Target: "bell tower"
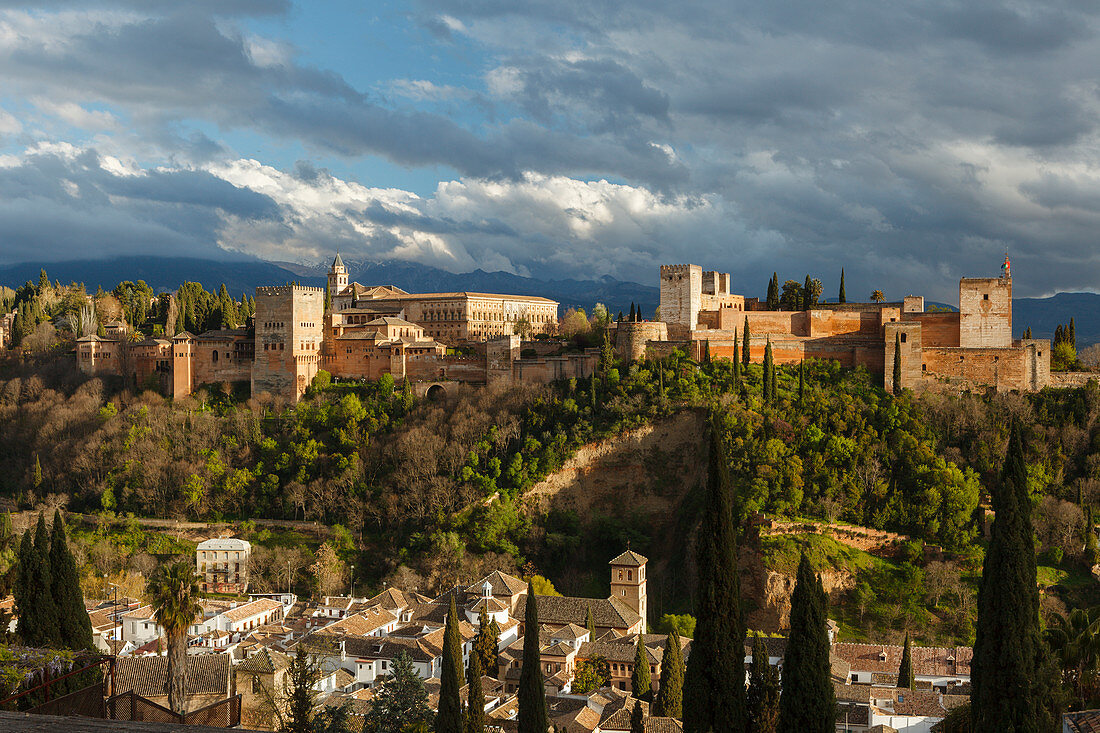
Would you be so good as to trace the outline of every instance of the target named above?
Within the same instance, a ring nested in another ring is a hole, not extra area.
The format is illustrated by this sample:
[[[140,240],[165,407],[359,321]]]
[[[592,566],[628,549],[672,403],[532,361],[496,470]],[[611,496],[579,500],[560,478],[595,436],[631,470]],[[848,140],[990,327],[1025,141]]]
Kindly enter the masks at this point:
[[[328,275],[328,284],[327,299],[330,304],[334,297],[345,289],[349,283],[348,271],[344,265],[341,257],[338,251]]]
[[[611,597],[624,603],[636,611],[642,620],[643,628],[647,621],[647,591],[646,568],[648,559],[635,552],[628,550],[621,555],[610,561],[611,571]]]

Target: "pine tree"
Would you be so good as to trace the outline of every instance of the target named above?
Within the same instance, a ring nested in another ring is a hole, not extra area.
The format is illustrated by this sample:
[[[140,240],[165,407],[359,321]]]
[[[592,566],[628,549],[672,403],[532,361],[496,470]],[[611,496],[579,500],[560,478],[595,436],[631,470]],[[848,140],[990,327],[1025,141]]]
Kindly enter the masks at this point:
[[[631,733],[645,733],[645,718],[644,713],[641,707],[641,701],[636,699],[631,714]]]
[[[796,584],[791,597],[790,630],[784,662],[783,681],[779,707],[779,731],[805,733],[832,733],[835,728],[835,716],[836,704],[829,657],[830,648],[827,630],[826,598],[820,579],[815,575],[807,557],[803,554],[798,568]]]
[[[518,733],[546,733],[549,726],[541,664],[537,607],[533,586],[529,580],[527,592],[524,626],[524,635],[522,665],[518,691]]]
[[[747,316],[744,323],[744,330],[742,338],[742,352],[741,356],[743,366],[747,366],[750,362],[750,329]]]
[[[287,720],[282,729],[288,733],[314,733],[313,714],[314,704],[317,693],[313,688],[317,677],[317,671],[310,662],[304,644],[299,644],[287,670]]]
[[[50,561],[52,588],[52,596],[59,612],[61,642],[64,648],[75,650],[90,650],[94,648],[94,644],[90,619],[86,610],[75,560],[68,546],[64,525],[59,510],[55,510],[50,547]]]
[[[682,717],[683,699],[684,664],[679,635],[674,633],[667,636],[661,664],[659,688],[656,700],[656,715],[677,718]]]
[[[901,348],[900,333],[895,333],[895,348],[893,357],[892,388],[893,395],[898,395],[902,392],[901,383],[902,376],[901,357]]]
[[[464,733],[485,733],[485,708],[486,702],[482,687],[481,679],[483,672],[478,654],[474,653],[470,655],[468,673],[468,687],[466,713],[463,729]]]
[[[773,272],[772,278],[769,282],[766,300],[767,310],[777,310],[779,306],[779,289],[777,273]]]
[[[364,733],[392,733],[396,731],[404,731],[408,727],[422,725],[424,731],[428,730],[428,722],[431,718],[431,711],[428,705],[428,695],[409,655],[404,650],[395,657],[391,666],[391,676],[384,680],[365,716],[363,728]]]
[[[972,670],[971,719],[975,731],[1041,731],[1053,728],[1058,717],[1058,692],[1052,685],[1049,657],[1040,629],[1036,563],[1022,431],[1018,422],[1011,426],[1006,456],[1000,479],[990,491],[995,518],[984,562],[978,597],[978,613]]]
[[[772,347],[769,339],[765,348],[763,364],[763,399],[766,404],[770,404],[775,400],[774,390],[774,365]]]
[[[434,731],[438,733],[462,733],[462,705],[460,697],[463,672],[461,641],[455,598],[453,592],[450,596],[450,605],[445,624],[441,673],[440,678],[440,696]]]
[[[776,729],[780,691],[778,669],[771,665],[765,643],[759,634],[755,634],[752,653],[752,661],[749,675],[750,679],[746,697],[747,733],[773,733]]]
[[[638,634],[633,667],[631,678],[632,691],[633,697],[649,701],[651,696],[651,675],[649,661],[643,641],[642,634]]]
[[[742,731],[744,716],[744,631],[741,618],[736,539],[727,453],[717,415],[710,416],[710,443],[703,518],[697,535],[698,551],[697,565],[698,576],[695,606],[698,618],[692,649],[685,673],[683,695],[684,733],[706,733],[710,731]]]
[[[589,634],[589,641],[593,643],[596,639],[596,632],[592,610],[591,606],[589,603],[586,610],[585,626]]]
[[[911,652],[911,642],[909,633],[907,632],[905,638],[902,657],[897,675],[896,688],[913,689],[914,679]]]
[[[839,303],[846,303],[845,280],[845,275],[843,267],[842,269],[839,291],[838,300]]]

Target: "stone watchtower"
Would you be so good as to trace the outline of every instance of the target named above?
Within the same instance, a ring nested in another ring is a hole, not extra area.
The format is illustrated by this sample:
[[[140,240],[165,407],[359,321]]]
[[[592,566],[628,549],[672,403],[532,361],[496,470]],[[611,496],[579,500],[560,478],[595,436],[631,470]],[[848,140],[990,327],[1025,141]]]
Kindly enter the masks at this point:
[[[334,297],[345,289],[349,283],[349,278],[347,269],[343,264],[341,256],[338,252],[328,274],[328,287],[327,292],[328,298],[328,302],[331,303]]]
[[[646,569],[648,559],[635,552],[629,550],[610,561],[611,571],[611,597],[624,603],[636,611],[642,619],[643,627],[647,620],[647,592]]]
[[[660,267],[660,320],[666,323],[668,328],[668,338],[675,340],[686,339],[697,326],[699,312],[702,306],[703,272],[701,266],[686,264],[688,265],[666,265]]]
[[[322,288],[293,286],[256,287],[255,340],[255,354],[252,372],[252,394],[256,396],[263,393],[282,396],[294,404],[299,400],[316,374],[320,364],[324,313],[324,292]]]

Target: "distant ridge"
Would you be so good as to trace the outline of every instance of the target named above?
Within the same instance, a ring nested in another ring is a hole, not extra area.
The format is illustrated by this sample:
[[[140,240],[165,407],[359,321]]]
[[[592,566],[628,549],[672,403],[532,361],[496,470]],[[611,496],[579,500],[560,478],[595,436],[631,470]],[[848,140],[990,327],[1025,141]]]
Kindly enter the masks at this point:
[[[236,260],[149,256],[39,263],[22,263],[0,267],[0,284],[15,288],[28,281],[36,282],[44,266],[51,281],[82,282],[92,293],[99,287],[109,290],[122,280],[144,280],[157,292],[173,291],[184,281],[197,281],[210,291],[224,283],[235,297],[256,287],[296,281],[304,285],[323,286],[327,281],[328,261],[314,265],[246,259]],[[613,314],[628,312],[632,302],[639,306],[644,317],[651,318],[659,302],[659,288],[606,276],[593,280],[544,280],[500,272],[475,271],[457,274],[426,265],[402,261],[370,262],[345,260],[352,280],[367,284],[393,284],[410,292],[473,291],[534,295],[556,299],[563,308],[582,307],[590,312],[594,303],[603,302]],[[1079,349],[1100,342],[1100,295],[1093,293],[1061,293],[1045,298],[1014,298],[1014,335],[1018,338],[1029,324],[1035,337],[1052,338],[1055,327],[1074,317]]]
[[[174,291],[184,281],[200,282],[207,290],[214,290],[224,282],[234,296],[253,291],[256,286],[282,284],[294,280],[304,285],[321,286],[326,284],[329,261],[313,266],[291,263],[256,260],[226,261],[211,259],[149,256],[112,258],[104,260],[76,260],[46,263],[22,263],[0,267],[0,284],[16,288],[28,281],[37,282],[40,270],[45,268],[51,281],[81,282],[93,293],[99,286],[108,291],[123,280],[143,280],[158,292]],[[562,309],[580,306],[590,312],[594,302],[603,302],[614,315],[620,310],[627,312],[632,302],[641,307],[643,314],[651,318],[659,302],[659,288],[606,277],[596,280],[542,280],[501,272],[451,273],[438,268],[405,261],[373,262],[355,262],[345,259],[352,280],[365,284],[392,284],[410,292],[482,291],[547,297],[560,301]]]

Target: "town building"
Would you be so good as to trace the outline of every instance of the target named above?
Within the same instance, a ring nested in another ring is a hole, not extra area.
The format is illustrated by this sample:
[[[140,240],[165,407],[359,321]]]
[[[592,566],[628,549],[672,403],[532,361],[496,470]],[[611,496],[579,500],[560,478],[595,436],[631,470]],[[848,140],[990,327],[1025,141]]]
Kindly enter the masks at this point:
[[[999,278],[961,278],[959,285],[959,310],[927,309],[922,296],[907,296],[900,302],[844,303],[819,303],[806,310],[769,310],[766,304],[732,293],[729,274],[705,271],[697,265],[669,265],[660,267],[660,323],[645,322],[622,324],[616,335],[616,349],[625,358],[657,357],[680,347],[699,359],[707,349],[711,357],[731,357],[748,329],[750,359],[760,362],[770,342],[776,364],[794,364],[806,359],[831,359],[846,367],[863,367],[882,377],[885,389],[893,389],[895,351],[899,349],[900,387],[920,391],[937,387],[1035,391],[1051,384],[1049,340],[1012,338],[1012,272],[1007,256]]]
[[[206,592],[235,593],[244,594],[248,585],[248,563],[251,551],[251,544],[245,540],[226,537],[209,539],[199,543],[196,549],[196,570],[201,577],[200,590]]]

